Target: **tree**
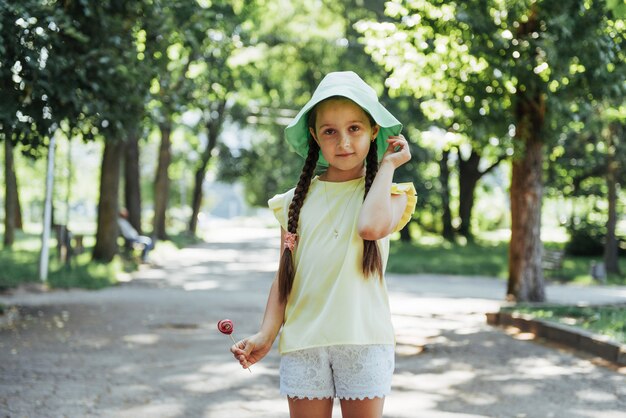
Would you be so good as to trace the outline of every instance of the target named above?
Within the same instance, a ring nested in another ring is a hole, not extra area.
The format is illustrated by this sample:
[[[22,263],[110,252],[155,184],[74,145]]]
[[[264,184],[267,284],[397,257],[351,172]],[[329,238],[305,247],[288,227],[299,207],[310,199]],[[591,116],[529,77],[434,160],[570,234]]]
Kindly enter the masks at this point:
[[[6,100],[2,101],[0,119],[2,138],[21,143],[23,153],[39,158],[42,150],[49,146],[49,161],[53,163],[55,134],[62,131],[66,137],[81,136],[86,140],[109,135],[113,138],[123,129],[123,122],[131,113],[127,105],[133,101],[128,74],[135,74],[119,62],[119,57],[129,56],[118,52],[132,26],[131,7],[124,8],[122,2],[111,0],[92,5],[69,1],[63,3],[32,1],[0,3],[2,10],[2,41],[0,45],[4,65],[0,66],[0,81]],[[50,212],[48,203],[45,213],[42,238],[42,279],[48,274],[46,268]],[[111,245],[104,252],[101,226],[115,224],[115,217],[99,218],[98,237],[95,254],[96,258],[102,252],[106,258],[115,250]],[[130,16],[125,20],[118,17],[123,15]],[[52,178],[46,184],[52,185]]]
[[[625,131],[624,125],[616,121],[609,123],[606,135],[606,152],[607,160],[606,167],[607,171],[606,175],[608,206],[608,217],[606,226],[606,230],[604,256],[604,262],[608,273],[620,274],[620,269],[618,259],[618,245],[616,237],[617,213],[617,187],[619,175],[620,169],[620,163],[617,157],[617,149],[620,142],[620,137],[623,137]]]
[[[576,111],[575,103],[579,99],[612,94],[610,90],[622,91],[625,83],[616,76],[624,61],[616,40],[624,35],[614,26],[612,38],[607,29],[611,26],[610,13],[602,1],[586,2],[574,0],[558,3],[543,1],[470,1],[458,3],[421,0],[409,2],[397,0],[387,4],[387,13],[396,20],[391,24],[364,23],[362,29],[369,39],[369,52],[391,72],[388,83],[410,89],[420,95],[427,89],[434,89],[432,107],[444,108],[440,115],[459,115],[463,125],[470,126],[474,138],[502,138],[502,135],[489,135],[497,127],[512,130],[513,150],[511,189],[511,242],[509,248],[509,280],[507,294],[510,299],[540,301],[545,297],[541,262],[542,244],[540,238],[543,160],[544,145],[551,144],[562,126],[559,122]],[[460,91],[458,102],[452,107],[445,99],[451,79],[462,82],[454,85]],[[487,135],[476,135],[477,129],[482,129]],[[443,33],[432,28],[447,28]]]
[[[127,138],[124,145],[123,154],[124,190],[124,203],[128,213],[128,220],[137,231],[142,235],[142,226],[141,215],[142,211],[141,198],[140,172],[139,167],[139,129],[135,128],[130,130],[127,134]]]
[[[5,208],[5,232],[3,242],[4,248],[9,248],[13,245],[15,237],[16,221],[16,216],[18,205],[17,195],[18,196],[13,154],[13,148],[12,139],[8,138],[5,138],[5,177],[6,181]]]
[[[48,40],[46,30],[35,25],[45,14],[44,8],[37,1],[27,1],[17,4],[2,1],[0,5],[0,63],[0,91],[4,97],[0,104],[0,141],[4,141],[5,161],[5,231],[3,242],[5,247],[10,248],[14,241],[16,227],[21,227],[21,217],[17,181],[14,164],[14,147],[21,142],[25,144],[27,154],[29,149],[37,149],[42,145],[38,137],[50,127],[48,122],[44,116],[45,102],[42,98],[43,85],[37,81],[41,76],[47,59],[46,54],[51,44]]]
[[[249,35],[243,25],[246,16],[255,9],[254,3],[240,8],[226,2],[225,4],[213,4],[211,12],[220,18],[211,28],[207,37],[203,40],[198,62],[194,64],[195,69],[193,79],[196,86],[193,95],[193,100],[189,105],[198,108],[202,113],[201,122],[206,133],[206,140],[202,146],[195,168],[191,207],[192,211],[188,224],[188,232],[195,236],[203,195],[203,185],[209,163],[216,149],[220,133],[228,112],[228,108],[236,100],[244,101],[237,97],[241,82],[238,68],[230,63],[239,48],[245,48],[244,42],[249,42]]]
[[[485,70],[486,61],[470,50],[470,45],[474,45],[474,34],[464,20],[454,18],[456,7],[455,2],[412,2],[410,8],[405,8],[402,2],[395,1],[388,4],[388,12],[393,18],[406,17],[397,22],[363,21],[357,23],[357,29],[364,34],[366,49],[377,62],[389,70],[387,85],[395,92],[405,92],[419,99],[421,109],[428,120],[425,126],[438,127],[456,138],[449,151],[456,150],[458,166],[460,224],[457,231],[468,239],[472,239],[471,220],[475,191],[479,180],[506,158],[508,154],[500,148],[508,148],[510,140],[507,130],[510,123],[503,113],[503,105],[493,93],[493,79]],[[448,206],[444,205],[444,230],[448,240],[452,238],[451,212]],[[439,172],[443,175],[439,183],[446,185],[447,168]],[[487,170],[481,171],[481,165],[486,161],[491,161]],[[449,201],[449,197],[443,196],[443,200]]]
[[[154,182],[154,205],[153,236],[158,239],[167,239],[166,220],[170,186],[169,169],[172,160],[171,143],[171,135],[175,127],[175,119],[192,99],[194,80],[188,76],[194,62],[201,57],[203,40],[212,23],[217,17],[210,8],[203,7],[195,2],[179,0],[167,2],[154,2],[154,12],[153,19],[147,23],[146,30],[148,39],[153,40],[152,45],[147,46],[156,70],[156,74],[151,87],[152,99],[149,104],[149,115],[161,134],[157,169]]]
[[[460,148],[457,148],[458,160],[459,194],[459,212],[460,224],[457,231],[463,236],[469,239],[473,237],[471,226],[472,213],[475,200],[475,193],[479,180],[484,176],[491,172],[503,161],[507,158],[506,154],[499,157],[489,166],[481,171],[480,164],[482,160],[481,153],[476,150],[476,148],[472,148],[467,159],[464,159]]]

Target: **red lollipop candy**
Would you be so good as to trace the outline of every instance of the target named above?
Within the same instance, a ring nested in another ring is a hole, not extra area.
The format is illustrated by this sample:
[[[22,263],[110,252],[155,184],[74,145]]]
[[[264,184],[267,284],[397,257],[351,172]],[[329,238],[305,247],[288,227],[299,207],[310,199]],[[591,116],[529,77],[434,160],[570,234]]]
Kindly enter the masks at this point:
[[[237,344],[232,334],[234,330],[234,326],[231,320],[227,319],[223,319],[218,322],[217,327],[220,332],[224,334],[229,335],[234,344],[237,345]],[[249,373],[252,370],[248,367]]]
[[[219,331],[224,334],[231,335],[234,329],[234,327],[232,321],[228,319],[223,319],[225,320],[220,320],[217,325]]]

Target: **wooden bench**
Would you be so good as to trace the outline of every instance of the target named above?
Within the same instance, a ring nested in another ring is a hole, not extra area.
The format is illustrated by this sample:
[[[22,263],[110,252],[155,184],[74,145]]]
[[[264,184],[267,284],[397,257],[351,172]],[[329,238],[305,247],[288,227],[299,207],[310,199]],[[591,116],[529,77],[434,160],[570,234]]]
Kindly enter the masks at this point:
[[[120,234],[120,236],[123,240],[123,244],[122,248],[124,249],[124,254],[130,259],[136,258],[139,259],[139,254],[141,254],[144,249],[146,245],[145,244],[128,238]]]
[[[542,266],[543,270],[550,271],[559,271],[562,269],[565,252],[564,250],[548,250],[544,249],[542,255]]]
[[[66,225],[56,224],[53,227],[56,233],[57,247],[57,253],[59,260],[69,266],[71,265],[72,259],[75,256],[84,252],[83,240],[84,236],[81,234],[74,234],[68,229]]]
[[[149,251],[155,247],[148,243],[145,236],[139,236],[140,240],[135,240],[120,233],[119,237],[123,238],[123,254],[127,259],[132,260],[136,260],[142,263],[146,261],[141,259],[145,249],[146,250]]]

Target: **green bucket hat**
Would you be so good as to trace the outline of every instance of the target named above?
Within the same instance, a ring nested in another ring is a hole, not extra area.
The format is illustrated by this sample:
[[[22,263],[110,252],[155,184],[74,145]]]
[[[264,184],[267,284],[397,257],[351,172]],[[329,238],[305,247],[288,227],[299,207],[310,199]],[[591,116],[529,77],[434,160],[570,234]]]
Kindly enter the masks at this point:
[[[284,129],[287,142],[292,145],[300,156],[306,158],[308,151],[308,143],[310,134],[307,124],[307,114],[317,104],[330,97],[340,96],[350,99],[371,115],[380,128],[379,132],[376,138],[377,143],[378,159],[380,161],[388,146],[387,140],[389,136],[399,135],[402,129],[402,124],[386,109],[379,102],[375,90],[366,83],[355,73],[350,71],[328,73],[322,80],[314,92],[311,98],[304,106],[289,125]],[[320,152],[318,164],[327,167],[328,163]]]

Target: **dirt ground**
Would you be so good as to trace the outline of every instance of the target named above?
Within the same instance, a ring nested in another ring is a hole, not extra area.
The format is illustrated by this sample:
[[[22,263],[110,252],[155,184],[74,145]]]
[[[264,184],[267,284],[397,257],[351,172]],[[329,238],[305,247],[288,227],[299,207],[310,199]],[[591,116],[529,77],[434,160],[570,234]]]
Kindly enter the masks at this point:
[[[0,296],[0,303],[18,306],[20,320],[0,331],[0,417],[139,417],[288,418],[287,402],[278,392],[278,354],[276,348],[249,373],[239,368],[228,350],[231,341],[215,329],[219,319],[233,319],[236,339],[255,332],[262,318],[269,287],[277,264],[278,232],[245,224],[216,227],[205,243],[155,261],[155,267],[142,269],[128,282],[102,291],[64,291],[36,292],[24,290]],[[511,335],[485,324],[485,312],[496,311],[503,302],[505,282],[489,278],[418,275],[388,275],[388,283],[398,344],[392,394],[386,399],[385,417],[466,418],[472,417],[533,418],[626,418],[626,372],[583,354],[529,340],[527,335]],[[625,302],[626,288],[550,286],[547,294],[552,301]],[[333,417],[341,416],[336,406]]]

